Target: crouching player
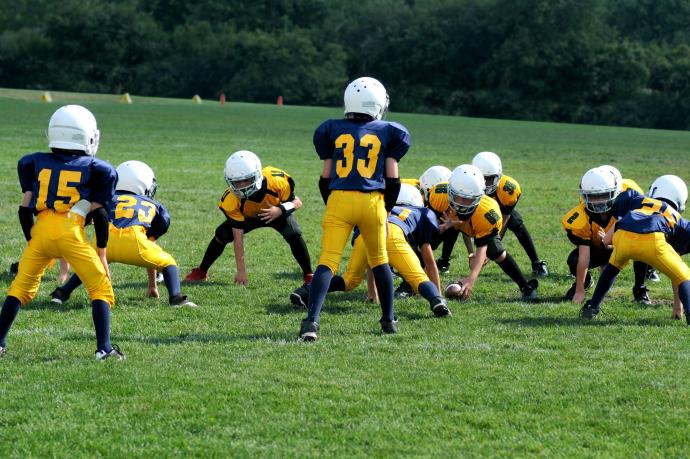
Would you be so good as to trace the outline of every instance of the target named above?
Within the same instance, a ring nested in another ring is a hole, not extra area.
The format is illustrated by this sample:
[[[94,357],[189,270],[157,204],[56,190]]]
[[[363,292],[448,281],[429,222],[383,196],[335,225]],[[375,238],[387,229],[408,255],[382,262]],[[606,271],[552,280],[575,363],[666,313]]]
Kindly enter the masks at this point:
[[[259,228],[269,227],[277,230],[289,245],[293,255],[302,270],[304,283],[300,291],[306,290],[312,279],[310,256],[299,225],[293,213],[302,206],[302,201],[294,195],[295,182],[285,171],[269,166],[263,168],[257,155],[249,151],[242,150],[232,154],[225,163],[225,177],[228,187],[218,204],[227,219],[218,226],[199,266],[193,269],[184,280],[188,282],[202,282],[208,279],[207,273],[211,266],[220,256],[228,243],[233,242],[237,271],[234,282],[246,286],[248,282],[244,258],[244,234]],[[291,295],[291,302],[299,302],[299,296]]]
[[[585,291],[592,285],[592,277],[589,271],[593,268],[605,266],[609,260],[612,251],[602,243],[601,237],[615,225],[616,220],[610,211],[615,198],[624,189],[634,189],[642,193],[634,182],[619,181],[610,167],[601,166],[591,169],[584,174],[580,183],[581,199],[577,206],[566,213],[562,220],[562,224],[570,241],[576,246],[568,256],[567,263],[571,274],[575,277],[575,281],[565,295],[566,299],[580,305],[584,301]],[[645,278],[647,266],[637,260],[634,264],[635,283],[632,290],[635,301],[646,304],[650,303]]]
[[[495,200],[484,194],[485,183],[483,173],[473,165],[460,165],[453,171],[448,183],[448,199],[451,209],[449,217],[441,226],[441,231],[448,227],[453,226],[467,236],[473,238],[476,249],[470,256],[470,275],[456,282],[461,289],[447,289],[446,295],[460,299],[466,299],[470,297],[475,283],[487,257],[497,263],[502,270],[516,283],[522,293],[522,301],[531,301],[537,298],[538,283],[536,279],[527,280],[510,254],[503,248],[499,235],[502,224],[500,208]]]
[[[632,189],[620,194],[614,201],[611,212],[617,219],[616,225],[605,234],[604,243],[613,245],[613,252],[599,279],[591,300],[587,301],[580,311],[580,316],[587,319],[593,319],[599,314],[602,301],[614,283],[617,276],[630,260],[637,260],[649,264],[672,279],[677,306],[677,298],[682,303],[686,316],[686,321],[690,326],[690,269],[683,261],[680,255],[688,250],[688,241],[690,237],[690,222],[682,218],[678,212],[683,212],[688,195],[687,186],[678,176],[666,175],[655,180],[650,190],[650,197],[645,197]],[[674,317],[680,317],[679,311],[674,306]]]
[[[107,262],[115,262],[148,268],[148,296],[159,297],[156,282],[156,270],[162,272],[169,297],[169,305],[177,307],[183,306],[198,307],[181,293],[178,269],[174,258],[154,242],[168,231],[171,218],[163,205],[153,200],[157,189],[157,184],[153,170],[143,162],[132,160],[120,164],[117,168],[118,179],[116,187],[115,199],[110,206],[109,213],[110,224],[107,251]],[[51,293],[51,301],[62,304],[81,283],[79,275],[75,273],[64,286],[58,288]]]
[[[89,110],[79,105],[67,105],[58,109],[51,117],[47,132],[51,153],[34,153],[22,157],[18,164],[18,174],[23,196],[19,211],[19,220],[28,243],[20,258],[17,275],[11,285],[0,313],[0,357],[6,353],[6,337],[21,306],[31,301],[37,292],[46,266],[55,258],[64,258],[83,279],[91,301],[97,343],[96,360],[111,358],[124,359],[118,347],[110,343],[110,308],[115,304],[106,255],[108,235],[108,216],[104,207],[112,201],[115,189],[116,176],[115,169],[108,163],[95,158],[99,143],[99,132],[95,118]],[[93,249],[87,242],[84,230],[85,217],[90,213],[94,221],[97,250]],[[34,214],[38,218],[34,224]]]
[[[418,293],[428,301],[432,312],[437,318],[451,315],[445,300],[440,293],[440,278],[434,261],[433,248],[439,241],[440,230],[437,218],[431,210],[424,207],[421,195],[416,188],[408,184],[401,184],[401,189],[395,206],[388,217],[388,235],[386,241],[386,248],[390,264],[411,287],[414,292]],[[367,265],[366,246],[355,228],[354,245],[346,271],[342,276],[334,276],[331,280],[328,292],[341,291],[349,291],[357,287],[362,281]],[[416,252],[420,253],[426,268],[426,272],[422,267]]]

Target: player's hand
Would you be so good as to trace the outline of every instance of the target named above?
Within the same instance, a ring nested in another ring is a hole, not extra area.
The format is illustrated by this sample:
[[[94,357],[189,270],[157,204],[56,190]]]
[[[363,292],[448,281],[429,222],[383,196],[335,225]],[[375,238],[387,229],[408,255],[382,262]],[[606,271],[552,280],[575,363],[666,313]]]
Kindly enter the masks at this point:
[[[582,304],[584,300],[585,296],[585,291],[579,292],[576,290],[573,297],[572,302],[572,303],[577,304]]]
[[[441,223],[440,228],[442,232],[447,230],[453,227],[457,224],[461,223],[461,221],[457,219],[457,215],[448,210],[441,215]]]
[[[155,286],[151,288],[148,288],[147,293],[147,297],[155,298],[159,298],[160,296],[158,289]]]
[[[678,320],[682,319],[683,315],[682,307],[680,306],[677,307],[674,305],[672,313],[672,319]]]
[[[474,281],[469,278],[465,278],[460,280],[460,282],[463,287],[463,289],[461,293],[461,298],[462,300],[466,300],[470,298],[472,294],[473,289]]]
[[[367,297],[366,301],[369,303],[378,303],[379,301],[378,296],[373,296],[368,294]]]
[[[265,223],[269,223],[275,220],[283,215],[283,213],[280,207],[272,206],[268,206],[270,207],[262,209],[258,214],[259,219],[260,219]]]
[[[613,232],[604,232],[602,229],[598,229],[598,234],[604,246],[609,249],[612,249],[612,246]]]
[[[106,275],[110,281],[111,280],[111,274],[109,268],[108,262],[106,256],[106,249],[104,248],[97,248],[97,253],[100,260],[105,270]]]
[[[247,272],[237,272],[234,280],[236,284],[247,286],[248,284],[248,277],[246,273]]]

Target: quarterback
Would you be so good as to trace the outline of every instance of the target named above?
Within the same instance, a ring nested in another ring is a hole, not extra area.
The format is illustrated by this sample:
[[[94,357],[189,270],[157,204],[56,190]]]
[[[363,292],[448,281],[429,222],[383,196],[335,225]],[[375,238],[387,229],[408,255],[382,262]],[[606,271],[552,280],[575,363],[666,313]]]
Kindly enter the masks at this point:
[[[17,275],[10,287],[0,314],[0,357],[6,353],[6,337],[21,306],[31,301],[37,292],[45,268],[53,258],[64,258],[83,281],[90,297],[97,344],[96,359],[101,360],[111,357],[118,359],[124,358],[118,347],[110,343],[110,308],[115,304],[106,254],[108,235],[108,216],[105,209],[113,199],[116,180],[116,170],[108,163],[95,158],[99,143],[99,131],[93,114],[82,106],[68,105],[60,108],[50,118],[47,134],[51,153],[34,153],[22,157],[18,164],[18,174],[23,196],[19,211],[19,220],[28,244],[21,255]],[[87,215],[94,220],[97,250],[91,247],[85,238],[84,225]]]
[[[382,120],[388,108],[389,100],[386,90],[378,80],[367,77],[354,79],[347,87],[344,94],[345,119],[328,119],[316,128],[313,139],[315,149],[323,164],[319,186],[327,209],[322,221],[322,247],[319,261],[310,290],[307,318],[302,321],[299,336],[302,340],[315,341],[319,330],[319,317],[331,279],[338,270],[344,248],[355,225],[366,248],[367,261],[372,270],[381,303],[382,313],[380,323],[383,333],[397,333],[397,323],[393,310],[393,281],[386,251],[387,214],[394,207],[400,188],[398,162],[410,148],[410,136],[405,127],[397,123]]]

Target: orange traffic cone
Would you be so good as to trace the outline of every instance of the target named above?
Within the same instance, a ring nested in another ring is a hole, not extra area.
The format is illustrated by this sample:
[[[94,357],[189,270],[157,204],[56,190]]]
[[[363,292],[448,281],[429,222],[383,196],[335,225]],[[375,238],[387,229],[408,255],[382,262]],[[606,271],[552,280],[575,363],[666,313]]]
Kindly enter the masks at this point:
[[[221,93],[220,96],[220,100],[219,98],[220,105],[224,105],[226,101],[226,97],[224,93]]]
[[[283,96],[281,95],[279,95],[277,99],[277,105],[279,106],[283,106]]]

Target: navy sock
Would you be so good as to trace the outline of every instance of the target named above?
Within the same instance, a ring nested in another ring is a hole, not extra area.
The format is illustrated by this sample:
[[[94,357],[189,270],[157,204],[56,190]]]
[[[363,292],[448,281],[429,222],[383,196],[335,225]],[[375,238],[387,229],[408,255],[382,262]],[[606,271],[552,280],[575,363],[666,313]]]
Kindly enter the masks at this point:
[[[341,291],[345,291],[346,285],[343,277],[335,275],[331,280],[330,283],[328,290],[328,292]]]
[[[92,316],[95,328],[97,344],[97,350],[109,352],[112,348],[110,341],[110,308],[107,302],[102,300],[94,300],[92,303]]]
[[[13,296],[8,296],[6,298],[1,311],[0,312],[0,346],[6,347],[6,337],[11,327],[11,326],[17,315],[21,304],[19,300]]]
[[[607,264],[601,274],[596,286],[590,303],[592,308],[599,309],[604,298],[615,282],[617,276],[620,272],[619,269],[610,264]]]
[[[324,265],[319,265],[314,272],[312,282],[310,286],[310,290],[307,319],[309,321],[318,322],[320,314],[333,274],[329,268]]]
[[[680,284],[679,285],[678,289],[679,293],[679,297],[683,306],[686,315],[686,319],[690,318],[690,281],[685,281]]]
[[[429,281],[425,281],[420,284],[418,288],[419,294],[428,301],[430,302],[440,296],[440,294],[436,286],[433,282]]]
[[[381,320],[387,321],[391,321],[395,319],[393,307],[394,292],[393,277],[388,262],[372,269],[382,311],[382,315]]]
[[[170,298],[180,295],[180,283],[178,270],[176,265],[172,265],[163,269],[162,274],[163,272],[164,281]]]
[[[82,282],[79,277],[75,274],[73,274],[68,280],[60,289],[67,293],[69,295],[77,288],[82,284]]]

